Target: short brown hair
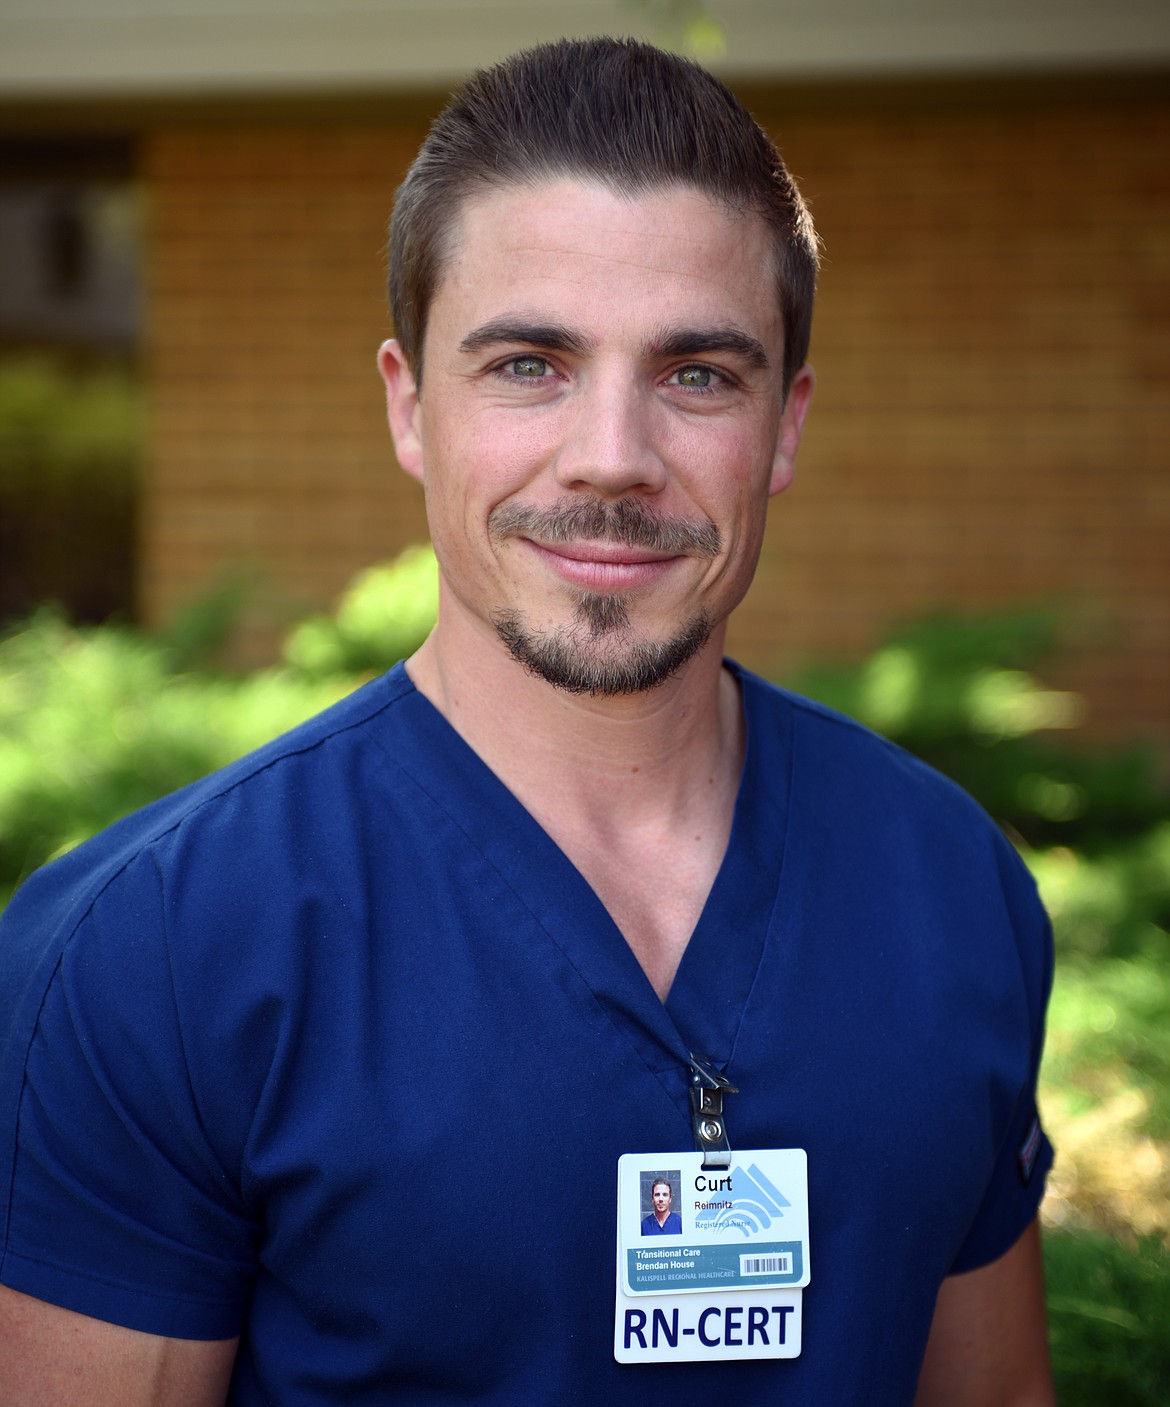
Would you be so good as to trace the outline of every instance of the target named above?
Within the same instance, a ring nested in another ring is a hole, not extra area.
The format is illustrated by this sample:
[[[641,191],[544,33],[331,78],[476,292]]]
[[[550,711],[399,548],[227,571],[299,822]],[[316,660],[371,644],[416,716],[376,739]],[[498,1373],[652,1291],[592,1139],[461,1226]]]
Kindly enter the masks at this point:
[[[816,236],[805,204],[771,140],[725,86],[695,63],[631,39],[562,40],[527,50],[475,75],[438,116],[397,194],[391,228],[389,294],[396,334],[417,380],[421,378],[427,316],[454,233],[460,204],[474,195],[509,185],[533,186],[560,178],[592,179],[628,198],[676,186],[693,187],[732,212],[761,216],[773,233],[777,291],[785,334],[783,381],[785,391],[807,356],[818,260]]]

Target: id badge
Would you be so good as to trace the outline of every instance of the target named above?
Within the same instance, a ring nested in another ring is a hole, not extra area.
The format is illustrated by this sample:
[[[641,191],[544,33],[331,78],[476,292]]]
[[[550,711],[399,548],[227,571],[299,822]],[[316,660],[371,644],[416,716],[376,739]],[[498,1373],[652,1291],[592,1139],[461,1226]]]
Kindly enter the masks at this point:
[[[806,1153],[801,1149],[739,1150],[726,1171],[703,1171],[701,1153],[628,1154],[619,1159],[618,1182],[615,1359],[623,1363],[796,1357],[800,1352],[802,1291],[810,1279]]]

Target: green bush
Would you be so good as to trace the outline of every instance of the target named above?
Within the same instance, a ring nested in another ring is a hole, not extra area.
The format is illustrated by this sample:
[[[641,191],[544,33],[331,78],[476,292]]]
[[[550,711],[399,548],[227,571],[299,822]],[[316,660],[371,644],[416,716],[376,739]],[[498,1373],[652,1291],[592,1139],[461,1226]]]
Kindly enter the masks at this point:
[[[170,632],[152,636],[120,626],[76,627],[53,608],[41,611],[0,639],[0,905],[30,870],[76,844],[119,817],[223,765],[309,717],[354,688],[374,668],[382,668],[416,649],[430,628],[435,609],[435,567],[430,549],[413,548],[391,563],[364,574],[340,602],[335,618],[315,618],[293,631],[287,644],[288,666],[237,676],[213,672],[204,664],[239,601],[239,588],[231,584],[184,615]]]
[[[430,546],[417,546],[406,549],[394,562],[373,567],[360,574],[341,601],[333,615],[315,615],[294,628],[285,642],[284,656],[290,665],[309,677],[380,672],[414,651],[432,627],[438,608],[438,569]]]
[[[215,769],[314,713],[339,695],[336,685],[314,683],[270,670],[243,679],[171,673],[168,647],[125,628],[69,626],[58,613],[45,610],[0,641],[0,902],[6,899],[23,875],[121,816]]]
[[[1067,845],[1097,849],[1142,834],[1170,811],[1153,754],[1140,748],[1097,750],[1059,745],[1053,738],[1083,722],[1083,704],[1077,695],[1045,688],[1030,671],[1057,644],[1058,616],[1046,610],[991,613],[973,618],[934,615],[898,629],[859,665],[809,667],[786,681],[795,688],[852,715],[928,761],[972,793],[998,821],[1028,847]]]
[[[1170,1401],[1170,1348],[1167,1344],[1167,1328],[1170,1324],[1170,1279],[1164,1245],[1151,1237],[1125,1243],[1095,1233],[1055,1231],[1044,1239],[1050,1333],[1058,1402],[1064,1407],[1165,1407]]]

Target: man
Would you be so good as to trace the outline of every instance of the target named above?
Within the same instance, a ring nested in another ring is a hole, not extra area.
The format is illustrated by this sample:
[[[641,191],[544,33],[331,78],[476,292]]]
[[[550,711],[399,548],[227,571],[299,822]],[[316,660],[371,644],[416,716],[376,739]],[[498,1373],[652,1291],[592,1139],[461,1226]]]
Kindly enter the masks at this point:
[[[113,829],[31,878],[6,914],[1,1114],[0,1401],[48,1403],[617,1402],[867,1403],[1032,1404],[1050,1403],[1035,1215],[1050,1154],[1035,1118],[1034,1091],[1051,957],[1045,922],[1024,869],[986,817],[944,780],[844,719],[773,689],[721,659],[726,620],[752,579],[769,498],[789,485],[814,378],[805,363],[816,256],[809,216],[772,146],[726,90],[695,67],[637,44],[594,41],[542,48],[478,76],[435,126],[394,207],[391,286],[397,336],[379,355],[399,463],[422,483],[442,580],[437,628],[412,660],[284,740]],[[785,1350],[795,1299],[753,1320],[724,1297],[684,1340],[676,1305],[652,1320],[651,1349],[726,1352],[731,1361],[615,1363],[615,1169],[622,1154],[694,1156],[691,1090],[702,1069],[723,1094],[731,1150],[805,1150],[811,1263],[798,1356],[735,1361],[748,1322],[758,1351]],[[573,1180],[573,1217],[532,1216],[531,1188]],[[475,1222],[459,1214],[470,1166],[480,1186]]]
[[[671,1211],[672,1193],[671,1183],[666,1178],[656,1178],[652,1185],[651,1191],[653,1210],[641,1220],[641,1235],[681,1235],[682,1231],[681,1219],[678,1213]]]

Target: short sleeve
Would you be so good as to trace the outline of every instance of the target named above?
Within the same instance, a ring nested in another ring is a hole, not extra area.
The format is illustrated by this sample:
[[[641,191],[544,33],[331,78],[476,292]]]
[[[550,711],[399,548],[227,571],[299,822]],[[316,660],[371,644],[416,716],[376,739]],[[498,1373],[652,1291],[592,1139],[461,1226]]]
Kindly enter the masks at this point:
[[[148,851],[114,877],[74,922],[76,895],[67,892],[70,867],[59,861],[31,879],[8,908],[0,935],[0,974],[11,996],[0,1054],[0,1281],[17,1290],[90,1316],[155,1334],[200,1339],[231,1337],[240,1331],[254,1264],[253,1231],[228,1164],[207,1135],[188,1074],[183,1029],[171,979],[165,916],[157,872]]]
[[[1039,1118],[1036,1092],[1044,1041],[1045,1017],[1053,979],[1054,953],[1051,926],[1031,877],[1015,851],[997,835],[997,856],[1003,894],[1016,944],[1027,1021],[1030,1058],[1027,1079],[1021,1089],[981,1205],[970,1230],[951,1267],[950,1274],[972,1270],[993,1262],[1012,1247],[1037,1214],[1054,1154]]]

